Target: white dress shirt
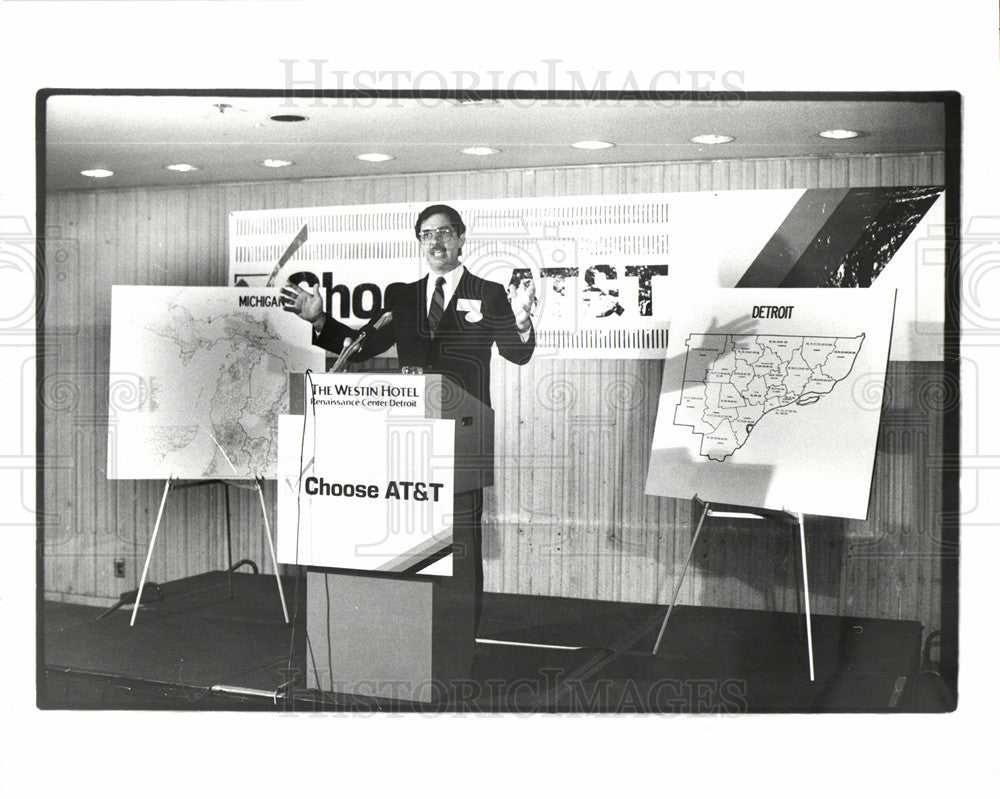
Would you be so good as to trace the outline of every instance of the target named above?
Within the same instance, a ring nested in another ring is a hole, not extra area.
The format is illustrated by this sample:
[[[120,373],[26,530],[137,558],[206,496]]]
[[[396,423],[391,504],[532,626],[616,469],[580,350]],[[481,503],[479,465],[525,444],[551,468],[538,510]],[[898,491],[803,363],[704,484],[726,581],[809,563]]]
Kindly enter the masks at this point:
[[[443,294],[443,308],[447,308],[450,301],[465,270],[464,265],[460,264],[443,276],[445,280],[442,286]],[[436,286],[437,279],[441,276],[431,270],[428,275],[428,280],[426,289],[425,306],[425,311],[429,314],[431,302]]]

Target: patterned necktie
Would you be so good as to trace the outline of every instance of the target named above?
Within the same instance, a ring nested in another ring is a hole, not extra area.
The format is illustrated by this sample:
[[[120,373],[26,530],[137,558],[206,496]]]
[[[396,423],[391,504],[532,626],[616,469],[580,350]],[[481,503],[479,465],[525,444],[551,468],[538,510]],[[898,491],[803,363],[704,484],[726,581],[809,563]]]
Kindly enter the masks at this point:
[[[437,278],[435,288],[431,300],[428,316],[428,321],[432,338],[436,331],[444,312],[444,298],[443,285],[446,279],[442,276]]]

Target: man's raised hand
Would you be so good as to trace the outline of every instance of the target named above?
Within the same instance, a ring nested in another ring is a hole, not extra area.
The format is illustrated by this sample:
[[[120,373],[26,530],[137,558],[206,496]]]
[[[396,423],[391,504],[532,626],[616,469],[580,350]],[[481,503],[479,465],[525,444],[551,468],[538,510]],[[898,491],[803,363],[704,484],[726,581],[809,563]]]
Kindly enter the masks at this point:
[[[515,319],[518,332],[527,333],[531,325],[531,311],[537,303],[534,282],[529,276],[521,279],[516,286],[511,284],[507,286],[507,293]]]
[[[281,305],[284,310],[294,313],[314,326],[324,318],[323,311],[323,302],[317,286],[313,286],[308,289],[303,289],[291,282],[281,288]]]

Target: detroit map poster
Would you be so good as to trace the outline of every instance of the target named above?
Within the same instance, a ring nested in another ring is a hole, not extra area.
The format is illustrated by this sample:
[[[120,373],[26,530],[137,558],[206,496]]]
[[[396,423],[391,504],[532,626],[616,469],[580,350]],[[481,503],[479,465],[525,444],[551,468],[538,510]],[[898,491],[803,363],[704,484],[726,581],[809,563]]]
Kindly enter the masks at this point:
[[[732,289],[711,291],[699,297],[686,296],[671,309],[667,349],[645,493],[741,506],[858,519],[867,514],[892,326],[895,292],[869,289]]]

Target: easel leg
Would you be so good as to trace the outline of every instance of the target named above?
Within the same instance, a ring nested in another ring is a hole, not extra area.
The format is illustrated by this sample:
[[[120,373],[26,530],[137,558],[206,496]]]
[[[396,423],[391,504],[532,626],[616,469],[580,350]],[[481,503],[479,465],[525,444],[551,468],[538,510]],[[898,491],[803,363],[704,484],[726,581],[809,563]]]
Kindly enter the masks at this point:
[[[223,481],[225,504],[226,528],[227,554],[228,558],[228,580],[229,598],[233,599],[233,565],[232,552],[231,529],[231,519],[230,502],[229,485]]]
[[[800,538],[805,611],[810,681],[815,681],[813,647],[811,624],[811,615],[809,591],[806,551],[806,544],[803,514],[797,513]]]
[[[130,621],[130,627],[134,625],[139,607],[144,586],[146,580],[157,535],[167,497],[171,484],[171,480],[169,477],[165,483],[164,489],[147,553]]]
[[[277,562],[276,555],[264,499],[262,484],[263,482],[262,478],[258,477],[255,480],[265,525],[266,536],[269,547],[279,595],[281,602],[285,623],[289,623],[289,618]]]
[[[796,631],[797,640],[803,641],[805,637],[805,619],[803,607],[804,585],[801,573],[801,565],[796,563],[793,567],[795,612],[797,622]],[[793,548],[798,541],[797,520],[797,514],[792,514],[794,518],[792,522],[794,528],[791,533],[791,543]]]
[[[679,579],[676,585],[666,614],[659,631],[653,650],[653,655],[657,654],[668,622],[676,603],[685,576],[706,517],[709,509],[709,502],[705,504],[694,535]]]

